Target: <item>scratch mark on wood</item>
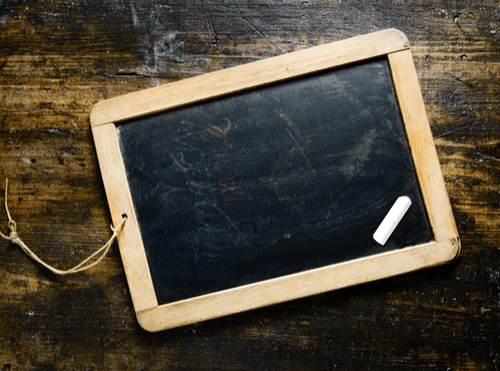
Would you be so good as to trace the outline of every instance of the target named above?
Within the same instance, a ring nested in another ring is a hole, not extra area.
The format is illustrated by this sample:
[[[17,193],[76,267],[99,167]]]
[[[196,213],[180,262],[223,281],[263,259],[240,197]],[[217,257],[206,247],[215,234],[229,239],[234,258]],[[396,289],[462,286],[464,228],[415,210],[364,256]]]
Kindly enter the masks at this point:
[[[240,15],[241,19],[242,19],[250,25],[252,29],[253,29],[261,36],[266,40],[279,51],[279,54],[283,54],[283,51],[275,44],[263,33],[254,25],[248,20],[244,17]]]
[[[202,1],[201,4],[202,10],[205,17],[210,39],[212,44],[215,49],[217,56],[219,56],[218,41],[218,39],[214,24],[206,7],[205,2],[206,1]]]
[[[444,137],[464,130],[471,129],[475,126],[480,123],[480,121],[476,121],[471,124],[462,126],[458,128],[451,130],[448,131],[442,134],[434,136],[433,138],[435,139]]]
[[[453,19],[453,23],[456,24],[459,29],[469,42],[470,41],[474,41],[472,37],[463,29],[458,20],[459,20],[459,18],[462,14],[463,13],[459,13],[455,14]]]
[[[467,86],[473,90],[482,94],[487,97],[487,94],[483,92],[483,91],[478,88],[474,86],[469,83],[466,82],[454,75],[448,72],[447,73],[447,74],[457,81]]]
[[[239,17],[247,23],[250,27],[252,29],[262,37],[268,42],[277,50],[279,51],[279,54],[283,54],[283,51],[275,44],[251,22],[243,16],[237,7],[233,0],[233,6],[234,8],[237,12]]]

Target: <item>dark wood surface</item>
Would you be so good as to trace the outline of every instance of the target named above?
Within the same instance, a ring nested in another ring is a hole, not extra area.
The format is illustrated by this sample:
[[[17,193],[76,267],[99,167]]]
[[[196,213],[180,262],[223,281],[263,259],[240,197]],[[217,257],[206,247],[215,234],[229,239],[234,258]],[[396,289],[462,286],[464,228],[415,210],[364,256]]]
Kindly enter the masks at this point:
[[[95,103],[103,99],[291,51],[392,27],[402,30],[409,38],[446,184],[462,242],[460,259],[449,265],[155,334],[144,332],[136,322],[117,246],[93,271],[59,278],[33,262],[16,245],[0,241],[0,370],[36,369],[43,370],[100,369],[293,369],[387,369],[498,370],[500,366],[500,124],[500,9],[497,1],[272,1],[267,2],[213,1],[172,2],[152,1],[52,1],[0,0],[0,183],[10,177],[10,208],[21,238],[41,257],[58,268],[69,268],[97,249],[110,235],[110,218],[89,125],[89,113]],[[6,215],[1,213],[2,233],[8,232]]]

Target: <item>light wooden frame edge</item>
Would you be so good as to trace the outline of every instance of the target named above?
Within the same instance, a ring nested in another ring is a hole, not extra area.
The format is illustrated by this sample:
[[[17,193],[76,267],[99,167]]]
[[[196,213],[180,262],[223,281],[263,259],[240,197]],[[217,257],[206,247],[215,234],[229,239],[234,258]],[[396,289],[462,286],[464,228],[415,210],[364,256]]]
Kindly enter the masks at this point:
[[[399,30],[386,30],[224,70],[133,93],[98,103],[91,112],[91,124],[100,166],[113,221],[116,226],[125,213],[128,219],[118,240],[133,303],[140,324],[146,331],[158,331],[240,312],[417,270],[449,262],[459,254],[460,243],[428,121],[408,41]],[[388,58],[393,80],[425,204],[436,242],[416,246],[294,274],[159,306],[156,297],[119,147],[115,124],[121,121],[151,114],[298,76],[384,55]]]
[[[139,324],[146,330],[152,332],[160,331],[263,307],[339,289],[374,281],[438,265],[453,260],[457,255],[459,248],[459,242],[457,238],[445,241],[429,243],[375,255],[332,265],[256,283],[238,287],[168,304],[161,305],[156,308],[136,313]]]
[[[198,76],[153,88],[147,89],[102,101],[96,104],[91,112],[90,119],[92,127],[119,122],[171,109],[236,92],[253,88],[333,67],[337,67],[349,63],[384,55],[409,48],[409,42],[405,35],[394,28],[302,50]]]
[[[92,127],[93,135],[100,167],[113,223],[116,227],[121,221],[125,214],[127,219],[118,237],[118,243],[134,308],[136,312],[156,307],[158,304],[137,219],[121,153],[115,124],[111,123],[104,125]]]
[[[458,233],[446,189],[426,112],[424,103],[411,51],[410,49],[388,54],[388,59],[392,75],[394,86],[414,163],[424,202],[436,242],[442,241],[457,237]]]

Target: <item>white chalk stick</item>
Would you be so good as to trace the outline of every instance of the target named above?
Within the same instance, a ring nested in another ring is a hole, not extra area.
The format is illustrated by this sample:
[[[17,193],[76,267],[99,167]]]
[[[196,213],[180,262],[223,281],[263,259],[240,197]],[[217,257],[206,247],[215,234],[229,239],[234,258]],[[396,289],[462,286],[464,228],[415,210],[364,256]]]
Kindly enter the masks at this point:
[[[381,245],[385,245],[385,244],[391,235],[406,213],[411,205],[411,201],[409,197],[405,196],[400,196],[396,201],[375,232],[373,236],[374,240]]]

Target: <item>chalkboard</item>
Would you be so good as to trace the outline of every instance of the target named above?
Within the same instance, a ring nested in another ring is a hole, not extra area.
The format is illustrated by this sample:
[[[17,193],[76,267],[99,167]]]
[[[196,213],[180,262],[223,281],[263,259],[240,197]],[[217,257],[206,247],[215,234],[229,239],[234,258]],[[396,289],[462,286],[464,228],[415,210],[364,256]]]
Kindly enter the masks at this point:
[[[383,58],[309,76],[123,123],[117,127],[121,151],[158,300],[161,304],[311,269],[380,252],[432,241],[433,235],[426,214],[395,94],[387,59]],[[412,200],[412,207],[387,244],[383,247],[373,240],[372,235],[399,195],[408,195]]]
[[[302,67],[293,72],[293,62],[307,55],[291,55],[266,61],[269,73],[265,85],[247,77],[228,88],[226,80],[250,71],[260,72],[265,66],[241,66],[239,71],[219,71],[214,94],[209,75],[202,80],[175,83],[169,96],[186,94],[182,104],[162,101],[152,104],[161,94],[148,94],[141,106],[141,96],[124,98],[132,107],[128,116],[115,106],[99,109],[103,113],[116,112],[115,118],[93,119],[93,130],[112,213],[129,217],[126,224],[136,235],[134,244],[119,240],[131,291],[141,272],[148,284],[138,284],[149,294],[136,294],[134,302],[141,325],[151,331],[159,330],[328,290],[330,285],[322,282],[325,273],[348,267],[346,285],[398,274],[380,264],[383,259],[404,259],[403,272],[443,263],[457,256],[459,243],[431,137],[427,122],[423,128],[411,124],[415,108],[424,103],[398,91],[409,82],[398,77],[398,73],[408,74],[403,67],[409,65],[407,41],[399,32],[389,31],[390,36],[400,42],[394,53],[367,51],[368,56],[343,63],[324,62],[326,67],[318,68],[302,61]],[[373,234],[399,196],[408,196],[412,205],[384,245],[375,242]],[[361,280],[356,270],[363,268],[362,264],[378,264],[379,271]],[[286,289],[291,293],[257,302],[251,298],[269,295]],[[440,246],[445,256],[429,257],[430,248]],[[286,64],[288,77],[272,76]],[[293,293],[292,282],[300,282],[305,288]],[[114,201],[115,193],[125,193],[122,203]],[[125,189],[119,191],[109,183],[119,181]],[[109,168],[117,165],[120,171],[109,177]],[[371,35],[350,42],[360,46]],[[339,51],[330,44],[328,52]],[[396,51],[406,59],[399,61]],[[181,85],[192,83],[191,89]]]

